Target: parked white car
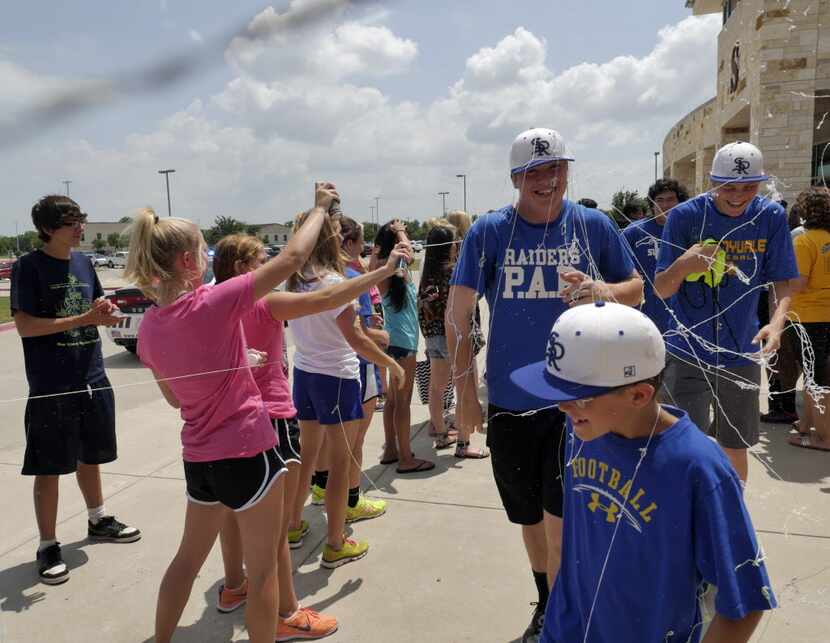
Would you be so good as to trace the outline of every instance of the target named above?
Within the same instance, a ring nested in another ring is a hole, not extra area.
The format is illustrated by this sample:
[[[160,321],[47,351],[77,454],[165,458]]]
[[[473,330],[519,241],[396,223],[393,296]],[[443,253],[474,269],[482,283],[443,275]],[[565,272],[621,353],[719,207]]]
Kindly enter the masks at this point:
[[[95,268],[103,267],[108,265],[111,257],[109,257],[92,252],[86,252],[82,254],[85,254],[90,259],[92,263]]]
[[[109,268],[126,268],[127,261],[128,257],[128,252],[124,251],[119,251],[108,257],[109,263],[107,264]]]

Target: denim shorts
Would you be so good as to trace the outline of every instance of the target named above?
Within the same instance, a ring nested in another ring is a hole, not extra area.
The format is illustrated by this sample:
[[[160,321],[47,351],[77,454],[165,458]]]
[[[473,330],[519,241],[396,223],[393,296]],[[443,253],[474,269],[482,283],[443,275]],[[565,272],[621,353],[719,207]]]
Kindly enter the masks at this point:
[[[449,353],[446,335],[439,335],[425,338],[426,348],[425,352],[428,358],[437,359],[449,359]]]

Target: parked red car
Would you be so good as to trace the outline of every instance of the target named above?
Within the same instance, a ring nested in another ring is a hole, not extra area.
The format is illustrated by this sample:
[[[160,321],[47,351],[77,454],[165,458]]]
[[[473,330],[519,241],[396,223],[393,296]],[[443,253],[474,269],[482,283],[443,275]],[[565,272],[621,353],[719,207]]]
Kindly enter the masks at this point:
[[[15,260],[4,260],[0,262],[0,279],[10,279],[11,276],[12,266]]]

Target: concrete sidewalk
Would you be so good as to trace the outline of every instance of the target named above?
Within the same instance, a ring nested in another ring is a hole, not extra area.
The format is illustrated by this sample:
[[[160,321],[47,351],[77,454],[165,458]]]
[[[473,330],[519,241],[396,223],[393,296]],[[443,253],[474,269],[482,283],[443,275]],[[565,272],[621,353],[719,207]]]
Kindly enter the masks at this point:
[[[417,455],[437,461],[434,472],[400,477],[393,468],[376,465],[382,442],[381,417],[376,415],[367,438],[365,453],[367,492],[390,502],[387,516],[354,525],[355,536],[369,540],[371,552],[365,559],[330,572],[319,567],[324,530],[320,507],[308,507],[305,514],[313,527],[303,548],[294,552],[295,582],[302,604],[338,616],[342,628],[328,640],[342,642],[489,641],[503,643],[518,639],[530,619],[535,592],[518,529],[506,521],[494,486],[489,461],[455,460],[450,449],[435,455],[425,429],[426,406],[413,404],[413,431]],[[86,541],[86,513],[80,493],[70,476],[62,481],[58,535],[73,577],[63,586],[49,587],[38,582],[34,561],[37,538],[31,500],[31,480],[19,475],[23,452],[23,401],[0,403],[0,516],[0,642],[150,641],[158,583],[177,546],[181,533],[185,504],[177,412],[168,407],[136,359],[104,339],[106,365],[116,390],[120,460],[103,468],[108,510],[143,530],[143,540],[129,545],[93,544]],[[827,598],[830,575],[830,483],[830,454],[792,448],[785,444],[786,429],[766,426],[752,463],[747,497],[781,608],[765,616],[753,641],[799,643],[828,641],[830,621]],[[223,576],[217,545],[198,578],[175,640],[195,642],[247,641],[242,610],[226,616],[215,611],[216,592]],[[4,400],[26,396],[20,341],[13,332],[0,334],[0,358],[6,366],[0,376]]]

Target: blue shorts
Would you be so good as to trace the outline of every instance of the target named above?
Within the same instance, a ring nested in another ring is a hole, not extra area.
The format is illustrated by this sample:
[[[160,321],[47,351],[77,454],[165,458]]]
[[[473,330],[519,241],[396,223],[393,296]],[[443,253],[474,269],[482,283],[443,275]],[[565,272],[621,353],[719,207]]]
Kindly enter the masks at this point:
[[[361,362],[360,367],[361,399],[363,404],[373,399],[378,397],[382,394],[383,390],[378,367],[372,363]]]
[[[322,425],[338,425],[342,422],[363,419],[361,400],[360,381],[356,379],[345,379],[327,375],[306,372],[294,367],[293,399],[297,412],[297,419],[303,421],[315,421]]]

